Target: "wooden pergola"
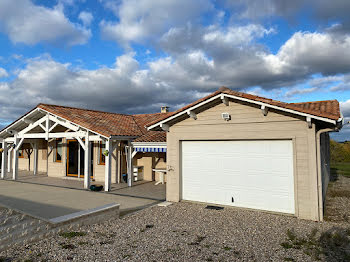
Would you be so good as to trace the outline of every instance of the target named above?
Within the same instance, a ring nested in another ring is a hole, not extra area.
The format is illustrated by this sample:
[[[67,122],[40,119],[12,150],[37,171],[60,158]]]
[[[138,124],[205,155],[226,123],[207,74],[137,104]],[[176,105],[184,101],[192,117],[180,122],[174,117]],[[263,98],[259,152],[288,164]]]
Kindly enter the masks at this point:
[[[128,182],[128,186],[132,186],[133,182],[132,145],[132,140],[136,137],[126,136],[109,136],[103,135],[54,114],[41,108],[36,108],[31,111],[0,132],[0,141],[3,145],[2,159],[1,164],[1,179],[5,178],[6,170],[9,174],[12,168],[12,179],[17,181],[18,175],[18,166],[19,150],[24,142],[30,144],[34,154],[34,166],[33,171],[36,176],[38,172],[38,140],[43,139],[49,142],[54,139],[62,138],[69,139],[76,139],[79,143],[84,151],[84,188],[89,189],[91,180],[90,176],[91,172],[91,142],[98,141],[104,141],[106,146],[105,169],[105,183],[104,187],[105,191],[109,191],[111,187],[111,154],[121,141],[127,141],[126,152]],[[12,159],[10,158],[12,152]]]

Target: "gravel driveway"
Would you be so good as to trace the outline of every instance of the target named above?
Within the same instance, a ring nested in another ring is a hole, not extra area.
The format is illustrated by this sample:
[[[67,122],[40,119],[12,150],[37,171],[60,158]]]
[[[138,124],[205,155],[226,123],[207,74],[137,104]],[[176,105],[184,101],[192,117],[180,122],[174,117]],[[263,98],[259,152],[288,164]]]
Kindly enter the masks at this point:
[[[317,259],[324,261],[350,261],[350,225],[347,221],[337,222],[328,221],[321,223],[302,220],[291,217],[260,212],[229,208],[222,210],[211,210],[205,209],[205,205],[181,202],[167,207],[154,206],[129,215],[117,220],[111,220],[99,225],[83,227],[76,233],[55,236],[36,243],[8,250],[0,254],[0,261],[65,261],[69,260],[80,261],[244,261],[313,261]]]

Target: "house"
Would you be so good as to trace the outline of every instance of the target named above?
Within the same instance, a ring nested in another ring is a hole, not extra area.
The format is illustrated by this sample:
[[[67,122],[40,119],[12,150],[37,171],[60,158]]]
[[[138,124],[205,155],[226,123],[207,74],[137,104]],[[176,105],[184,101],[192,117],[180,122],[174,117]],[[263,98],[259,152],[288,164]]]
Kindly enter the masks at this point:
[[[4,150],[2,161],[2,179],[9,171],[14,181],[18,175],[18,169],[47,172],[47,176],[84,178],[84,187],[89,188],[91,179],[102,182],[106,191],[110,190],[111,184],[127,182],[130,187],[134,183],[135,173],[142,173],[144,180],[163,180],[161,174],[155,173],[154,169],[166,170],[166,196],[168,201],[193,201],[269,211],[292,215],[300,218],[318,221],[323,220],[323,205],[330,175],[329,160],[329,132],[337,131],[342,127],[343,121],[337,100],[300,103],[285,103],[220,87],[219,90],[176,111],[169,113],[164,107],[162,113],[153,114],[127,115],[53,105],[41,104],[1,131],[0,137]]]
[[[187,200],[263,210],[288,214],[301,218],[319,221],[323,220],[323,206],[330,174],[329,132],[336,131],[342,127],[343,119],[339,109],[339,104],[337,100],[301,103],[285,103],[222,88],[217,91],[148,125],[148,130],[167,130],[167,201]]]
[[[109,191],[112,183],[127,183],[131,187],[136,178],[151,181],[159,179],[159,175],[152,170],[156,167],[165,169],[166,149],[166,132],[147,131],[145,124],[163,117],[169,114],[165,108],[162,113],[135,115],[128,115],[104,112],[77,108],[43,104],[39,104],[38,106],[5,128],[0,131],[0,139],[3,143],[5,152],[2,159],[1,177],[4,178],[9,172],[14,181],[18,176],[18,170],[24,170],[33,171],[35,176],[38,172],[44,172],[50,177],[67,177],[84,179],[84,188],[89,188],[91,180],[104,183],[104,190]]]

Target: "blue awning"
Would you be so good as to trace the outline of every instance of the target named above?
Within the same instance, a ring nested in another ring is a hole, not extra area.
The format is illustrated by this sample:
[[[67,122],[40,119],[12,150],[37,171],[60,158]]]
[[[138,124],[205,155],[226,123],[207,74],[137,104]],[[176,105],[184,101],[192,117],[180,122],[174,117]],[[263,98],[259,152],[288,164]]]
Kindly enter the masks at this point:
[[[136,147],[133,149],[137,152],[167,152],[167,149],[166,148],[162,148],[148,147]]]

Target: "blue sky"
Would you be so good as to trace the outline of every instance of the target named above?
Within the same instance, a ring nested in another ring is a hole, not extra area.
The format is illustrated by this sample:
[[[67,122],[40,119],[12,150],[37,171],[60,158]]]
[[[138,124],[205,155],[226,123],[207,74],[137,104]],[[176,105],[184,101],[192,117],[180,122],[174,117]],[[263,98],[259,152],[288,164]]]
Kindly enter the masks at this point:
[[[350,121],[350,17],[350,0],[311,0],[307,1],[255,0],[198,0],[194,1],[182,0],[58,0],[54,1],[34,0],[0,0],[0,127],[5,126],[41,102],[74,106],[124,113],[137,113],[158,112],[161,105],[168,105],[174,110],[211,92],[222,86],[287,102],[294,102],[335,99],[339,101],[346,120]],[[350,140],[350,130],[346,127],[333,137],[338,140]]]

